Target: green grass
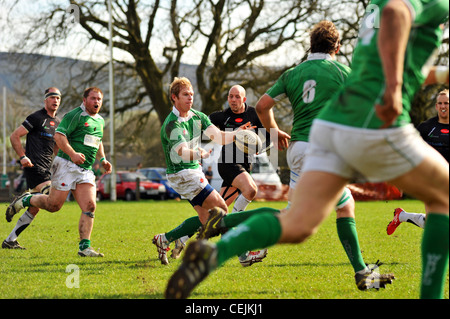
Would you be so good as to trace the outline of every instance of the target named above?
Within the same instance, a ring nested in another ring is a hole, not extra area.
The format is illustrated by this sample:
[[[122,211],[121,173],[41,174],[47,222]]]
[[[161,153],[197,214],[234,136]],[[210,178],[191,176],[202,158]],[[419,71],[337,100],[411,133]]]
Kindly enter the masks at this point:
[[[116,298],[157,299],[162,298],[167,281],[180,264],[180,260],[171,260],[168,266],[161,265],[151,241],[155,234],[167,231],[178,225],[185,219],[194,215],[194,211],[186,201],[149,201],[112,203],[104,200],[98,204],[91,246],[105,253],[105,258],[82,258],[77,256],[78,244],[78,223],[80,211],[76,203],[68,201],[59,213],[40,212],[33,223],[20,235],[19,242],[28,249],[26,251],[0,249],[0,299],[11,298],[53,298],[58,299],[77,298]],[[392,285],[378,291],[359,292],[356,288],[353,271],[337,236],[334,214],[323,224],[318,233],[302,245],[279,245],[270,248],[268,256],[265,261],[243,269],[236,258],[229,260],[224,266],[213,273],[195,289],[191,297],[195,299],[302,299],[407,299],[419,297],[421,268],[420,247],[423,230],[410,224],[402,224],[393,236],[387,236],[385,231],[387,223],[391,220],[393,209],[400,206],[409,211],[423,212],[423,205],[419,201],[357,202],[357,228],[365,262],[373,263],[378,260],[383,261],[382,272],[394,272],[397,278]],[[74,273],[65,271],[70,264],[79,267],[79,288],[67,288],[66,279]],[[17,221],[18,216],[9,224],[1,216],[0,228],[1,240],[7,237]],[[248,209],[267,206],[283,209],[285,202],[255,202]],[[449,297],[448,276],[445,297]]]

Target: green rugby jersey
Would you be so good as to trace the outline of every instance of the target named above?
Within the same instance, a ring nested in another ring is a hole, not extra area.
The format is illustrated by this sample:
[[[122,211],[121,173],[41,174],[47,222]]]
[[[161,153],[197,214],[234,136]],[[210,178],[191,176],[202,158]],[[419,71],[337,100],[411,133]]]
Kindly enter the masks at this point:
[[[347,77],[350,72],[350,68],[332,59],[329,54],[321,53],[313,53],[309,55],[307,60],[299,65],[284,72],[277,81],[266,93],[277,102],[287,96],[293,108],[294,117],[291,135],[291,141],[308,141],[310,129],[312,122],[316,117],[325,104],[343,85]]]
[[[66,136],[72,148],[76,151],[85,155],[85,162],[79,166],[85,169],[91,169],[95,161],[97,152],[103,137],[104,119],[98,114],[92,116],[87,113],[83,104],[79,107],[74,109],[66,114],[63,118],[56,131]],[[56,155],[70,161],[71,161],[70,157],[60,149]]]
[[[362,128],[377,129],[381,127],[383,123],[375,114],[375,104],[381,104],[384,93],[385,82],[381,60],[378,52],[377,41],[381,19],[381,13],[388,0],[373,0],[367,8],[367,12],[360,29],[358,42],[354,52],[352,64],[352,71],[347,80],[345,86],[326,106],[317,117],[320,119],[345,125]],[[448,0],[404,0],[411,11],[413,20],[412,26],[405,55],[403,82],[403,112],[391,127],[397,127],[409,124],[411,120],[409,113],[412,101],[416,92],[422,84],[427,74],[423,74],[424,66],[433,62],[433,54],[441,44],[442,32],[440,24],[448,20],[449,6]]]
[[[174,107],[172,111],[165,120],[160,132],[167,168],[167,174],[172,174],[180,171],[184,169],[196,169],[200,167],[199,160],[189,161],[183,161],[181,157],[175,152],[175,148],[180,144],[186,142],[188,143],[190,149],[197,149],[200,145],[202,132],[212,124],[209,118],[202,112],[191,109],[187,118],[179,117],[179,111]]]

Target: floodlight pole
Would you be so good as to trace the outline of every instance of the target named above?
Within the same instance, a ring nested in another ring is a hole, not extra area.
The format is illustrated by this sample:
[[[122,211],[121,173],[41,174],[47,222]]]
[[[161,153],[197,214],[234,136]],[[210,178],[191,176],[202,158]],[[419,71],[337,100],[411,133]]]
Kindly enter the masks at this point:
[[[112,13],[111,0],[108,0],[109,24],[108,22],[109,30],[109,49],[110,53],[109,72],[109,78],[110,100],[110,161],[112,165],[110,192],[110,201],[117,201],[116,186],[116,165],[114,140],[115,134],[115,107],[114,78],[113,55],[113,42]]]

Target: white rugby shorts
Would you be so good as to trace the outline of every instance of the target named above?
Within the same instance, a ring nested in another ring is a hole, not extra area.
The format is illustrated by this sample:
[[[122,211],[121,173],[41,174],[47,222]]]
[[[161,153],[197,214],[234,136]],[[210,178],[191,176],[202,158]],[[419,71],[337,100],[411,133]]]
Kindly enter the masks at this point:
[[[92,184],[95,188],[95,176],[92,170],[83,169],[77,165],[70,161],[57,156],[56,156],[53,161],[51,168],[52,177],[51,184],[54,188],[58,190],[63,191],[75,190],[77,184],[87,183]]]
[[[290,170],[290,182],[289,187],[294,189],[301,174],[305,156],[306,156],[306,152],[309,145],[309,142],[299,141],[294,141],[290,143],[290,144],[287,150],[286,156],[288,165]]]
[[[180,195],[188,200],[192,200],[209,184],[201,168],[197,169],[185,169],[173,174],[167,174],[168,181],[171,187]]]
[[[381,182],[391,180],[403,175],[417,166],[423,161],[427,148],[426,143],[412,124],[396,128],[382,129],[365,129],[346,126],[316,119],[313,124],[310,135],[310,144],[302,171],[321,171],[335,174],[356,182]]]
[[[287,162],[290,169],[290,182],[289,187],[294,189],[301,174],[303,170],[303,166],[307,151],[310,143],[302,141],[295,141],[291,142],[287,151]],[[336,206],[336,209],[340,209],[347,205],[352,196],[351,191],[346,187],[343,193]]]

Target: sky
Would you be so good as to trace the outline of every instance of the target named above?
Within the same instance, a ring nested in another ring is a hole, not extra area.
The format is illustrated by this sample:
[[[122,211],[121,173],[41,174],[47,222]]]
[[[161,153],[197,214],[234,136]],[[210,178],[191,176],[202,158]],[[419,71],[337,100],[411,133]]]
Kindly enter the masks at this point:
[[[105,62],[109,60],[109,50],[105,45],[98,43],[91,42],[86,49],[80,50],[85,44],[83,38],[78,35],[85,32],[82,27],[76,23],[78,11],[76,6],[69,6],[66,0],[33,1],[29,0],[20,0],[19,5],[11,6],[16,0],[0,0],[0,52],[15,51],[13,45],[19,37],[29,30],[30,26],[26,21],[49,8],[49,3],[59,4],[63,8],[67,5],[67,12],[68,19],[66,23],[74,30],[69,32],[69,39],[66,45],[56,45],[46,50],[35,51],[26,53],[35,53],[68,57],[74,57],[85,60]],[[276,63],[277,59],[280,55],[285,57],[289,62],[298,60],[298,58],[304,54],[299,54],[298,50],[282,48],[274,56],[258,62],[272,64]],[[190,64],[195,64],[199,63],[202,49],[205,44],[201,44],[188,49],[185,54],[182,62]],[[158,37],[152,37],[152,53],[156,52],[153,56],[162,56],[162,42],[158,41]],[[129,61],[133,58],[128,53],[115,48],[113,52],[115,60],[125,60]]]

